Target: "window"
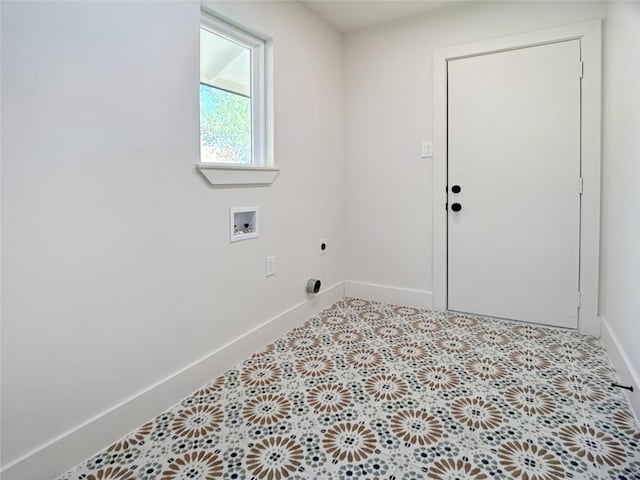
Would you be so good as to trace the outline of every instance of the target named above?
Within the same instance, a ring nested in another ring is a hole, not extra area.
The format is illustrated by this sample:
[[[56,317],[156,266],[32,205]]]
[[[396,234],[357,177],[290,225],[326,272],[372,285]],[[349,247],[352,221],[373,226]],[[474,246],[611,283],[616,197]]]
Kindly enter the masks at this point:
[[[201,20],[200,35],[200,165],[209,164],[244,167],[268,167],[266,151],[265,41],[216,18],[203,13]]]

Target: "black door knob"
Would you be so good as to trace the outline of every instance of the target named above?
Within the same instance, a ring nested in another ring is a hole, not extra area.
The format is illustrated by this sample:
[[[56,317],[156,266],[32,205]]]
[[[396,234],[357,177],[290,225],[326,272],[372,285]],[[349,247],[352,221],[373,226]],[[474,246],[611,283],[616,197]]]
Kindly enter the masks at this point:
[[[463,206],[459,203],[454,203],[451,205],[451,209],[453,212],[457,212],[461,211],[462,207]]]
[[[451,189],[452,193],[457,194],[461,192],[461,187],[458,185],[453,185]]]

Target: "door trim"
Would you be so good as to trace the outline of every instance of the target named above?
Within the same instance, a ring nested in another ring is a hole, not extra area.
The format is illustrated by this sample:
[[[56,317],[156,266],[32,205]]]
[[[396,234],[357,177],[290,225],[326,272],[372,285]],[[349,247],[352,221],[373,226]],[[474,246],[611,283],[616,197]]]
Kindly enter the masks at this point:
[[[581,200],[579,281],[581,296],[581,303],[578,315],[578,328],[582,333],[600,336],[600,325],[598,314],[600,202],[601,131],[601,19],[540,31],[467,44],[434,51],[433,58],[434,86],[433,107],[434,111],[433,126],[433,253],[433,305],[435,310],[447,311],[447,213],[446,208],[447,196],[445,190],[447,183],[447,64],[450,60],[578,39],[581,43],[581,58],[584,67],[581,85],[581,174],[584,182]]]

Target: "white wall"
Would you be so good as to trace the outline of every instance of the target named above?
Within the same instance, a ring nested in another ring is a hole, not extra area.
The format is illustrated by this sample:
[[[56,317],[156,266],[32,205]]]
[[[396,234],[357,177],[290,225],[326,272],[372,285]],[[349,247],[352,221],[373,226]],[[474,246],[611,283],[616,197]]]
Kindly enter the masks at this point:
[[[633,2],[535,3],[513,2],[477,3],[454,6],[417,17],[347,34],[345,38],[346,163],[345,167],[347,198],[346,230],[347,238],[347,291],[398,299],[424,292],[423,299],[432,287],[432,159],[419,159],[421,141],[432,139],[432,52],[438,48],[569,24],[604,17],[602,203],[600,313],[605,321],[604,340],[625,383],[639,382],[640,358],[640,224],[640,4]],[[631,400],[640,413],[640,395],[634,393]],[[383,290],[380,285],[400,288]],[[358,283],[379,285],[373,288]]]
[[[419,158],[420,141],[432,138],[432,51],[442,47],[604,17],[608,7],[602,3],[473,3],[346,35],[342,51],[342,36],[293,2],[215,2],[215,7],[275,39],[276,161],[283,171],[272,187],[210,189],[192,168],[198,157],[198,2],[54,2],[2,2],[2,462],[4,466],[133,395],[304,300],[303,283],[312,274],[329,286],[343,279],[399,287],[385,294],[418,301],[431,289],[431,160]],[[637,42],[637,6],[613,4],[605,26],[605,56],[602,272],[601,310],[637,367],[639,264],[638,67],[625,59],[634,53],[628,42]],[[261,238],[230,245],[226,229],[229,206],[261,207]],[[145,420],[132,417],[110,425],[96,442],[101,446]],[[277,276],[264,278],[264,256],[277,255]],[[329,254],[317,256],[317,239],[329,239]],[[70,465],[82,459],[73,451],[64,453]],[[179,398],[169,393],[161,402],[167,406]],[[343,140],[347,162],[343,167]]]
[[[432,291],[432,160],[419,158],[421,140],[432,140],[432,52],[439,48],[570,24],[605,16],[606,3],[535,3],[517,2],[467,3],[413,18],[345,35],[346,164],[347,214],[347,280],[384,285],[425,292]]]
[[[628,359],[626,367],[629,371],[624,374],[624,365],[617,365],[625,383],[631,382],[635,371],[636,390],[640,386],[638,379],[640,369],[640,142],[640,4],[615,2],[610,4],[604,30],[603,137],[601,261],[600,312],[605,322],[604,341],[610,336],[615,337]],[[640,416],[640,393],[634,392],[632,401]]]
[[[221,3],[217,6],[250,27],[273,37],[275,52],[275,159],[282,172],[271,187],[211,189],[193,168],[198,159],[198,52],[199,2],[2,2],[2,465],[7,464],[140,391],[307,298],[304,291],[306,279],[313,275],[329,286],[344,279],[343,263],[342,36],[296,3]],[[228,207],[258,205],[261,210],[261,238],[230,244],[228,237]],[[135,418],[111,423],[98,440],[103,445],[139,425],[146,418]],[[278,268],[275,277],[264,278],[264,257],[275,254]],[[79,451],[67,451],[64,460],[70,466],[81,460]],[[318,239],[329,240],[329,253],[320,257]],[[167,406],[180,398],[176,392],[160,402]]]

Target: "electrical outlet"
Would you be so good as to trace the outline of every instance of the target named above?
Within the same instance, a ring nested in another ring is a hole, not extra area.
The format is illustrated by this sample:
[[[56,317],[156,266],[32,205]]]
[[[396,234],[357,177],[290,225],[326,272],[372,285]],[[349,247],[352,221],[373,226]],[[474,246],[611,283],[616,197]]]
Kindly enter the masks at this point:
[[[325,239],[321,239],[320,242],[320,255],[322,255],[326,254],[328,247],[327,241]]]
[[[267,277],[272,276],[275,274],[275,267],[276,265],[275,256],[269,256],[265,258],[265,273]]]

